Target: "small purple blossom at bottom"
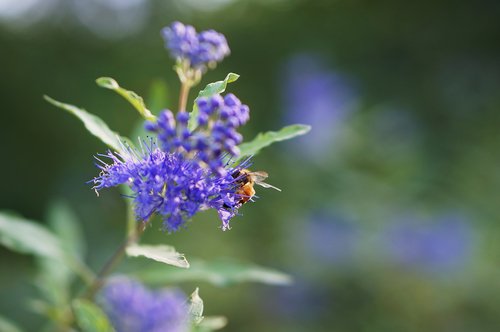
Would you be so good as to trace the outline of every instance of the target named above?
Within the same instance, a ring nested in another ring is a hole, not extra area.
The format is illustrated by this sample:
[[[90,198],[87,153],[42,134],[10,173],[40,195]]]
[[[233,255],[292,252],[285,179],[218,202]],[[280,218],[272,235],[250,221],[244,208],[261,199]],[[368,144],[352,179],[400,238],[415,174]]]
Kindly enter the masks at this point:
[[[186,296],[181,292],[177,290],[165,289],[154,291],[150,290],[138,281],[124,276],[117,276],[109,279],[99,295],[98,302],[108,316],[116,332],[184,332],[189,330],[189,309]]]

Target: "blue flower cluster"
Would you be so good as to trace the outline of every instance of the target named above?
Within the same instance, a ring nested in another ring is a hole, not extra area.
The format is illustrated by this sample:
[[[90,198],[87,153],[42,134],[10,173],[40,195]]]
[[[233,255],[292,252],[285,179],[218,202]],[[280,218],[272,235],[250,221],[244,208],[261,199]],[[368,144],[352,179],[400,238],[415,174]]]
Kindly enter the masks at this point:
[[[156,138],[146,143],[142,142],[139,151],[125,146],[120,153],[109,152],[103,156],[110,159],[111,164],[98,159],[101,172],[93,181],[96,192],[102,189],[125,184],[132,188],[135,213],[138,220],[146,221],[154,214],[162,215],[164,228],[169,231],[176,231],[199,211],[207,209],[216,209],[222,222],[222,230],[229,229],[229,220],[237,214],[239,208],[243,203],[242,180],[235,175],[241,174],[240,170],[248,167],[249,160],[237,165],[229,163],[239,155],[238,145],[242,142],[242,136],[237,132],[237,128],[249,121],[249,107],[245,105],[234,94],[216,95],[197,98],[193,121],[194,125],[190,124],[190,114],[182,110],[175,115],[169,110],[162,111],[155,121],[146,122],[145,126],[147,130],[156,134]],[[182,66],[178,68],[178,73],[183,83],[193,84],[200,76],[204,66],[220,61],[230,52],[224,36],[212,30],[197,33],[193,27],[176,22],[169,27],[162,29],[165,40],[174,57],[182,62]]]
[[[117,154],[110,152],[106,155],[101,155],[111,159],[114,163],[108,164],[98,159],[102,163],[97,165],[102,171],[100,175],[93,180],[95,191],[125,183],[132,189],[136,216],[140,221],[147,221],[155,212],[162,216],[164,228],[169,231],[176,231],[199,211],[212,208],[216,209],[222,222],[222,230],[229,229],[229,220],[236,215],[241,196],[238,192],[238,182],[232,175],[240,169],[248,166],[248,160],[235,167],[226,166],[223,172],[215,173],[205,166],[203,161],[194,156],[177,152],[168,152],[158,148],[153,139],[149,144],[144,144],[142,151],[138,152],[128,148],[126,153]]]
[[[168,110],[163,111],[159,116],[156,123],[147,123],[145,128],[156,133],[164,151],[184,153],[186,155],[196,156],[198,160],[206,164],[214,172],[222,176],[226,174],[224,162],[225,157],[236,157],[240,154],[237,145],[242,142],[242,136],[236,131],[238,127],[246,123],[249,118],[249,107],[241,103],[239,99],[233,94],[228,94],[223,98],[219,93],[207,98],[198,98],[197,103],[199,112],[196,118],[197,128],[191,132],[187,127],[189,116],[187,112],[178,112],[176,121],[172,112]]]
[[[183,332],[189,330],[189,310],[186,296],[180,291],[167,289],[156,291],[151,291],[138,281],[122,276],[118,276],[110,279],[102,290],[98,301],[104,311],[108,316],[113,326],[117,332]]]
[[[181,61],[184,60],[188,61],[191,67],[204,70],[205,68],[223,60],[230,52],[226,39],[223,35],[213,30],[208,30],[197,33],[193,26],[183,24],[179,22],[174,22],[168,27],[163,28],[162,35],[169,50],[174,58]]]

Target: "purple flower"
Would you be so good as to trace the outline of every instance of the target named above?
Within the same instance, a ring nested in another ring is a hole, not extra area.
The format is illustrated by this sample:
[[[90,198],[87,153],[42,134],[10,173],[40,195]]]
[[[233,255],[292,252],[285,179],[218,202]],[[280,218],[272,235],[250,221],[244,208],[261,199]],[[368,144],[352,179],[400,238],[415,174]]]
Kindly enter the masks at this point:
[[[217,210],[222,222],[223,230],[229,229],[229,220],[235,216],[240,205],[241,195],[237,193],[238,184],[232,175],[242,168],[248,167],[249,160],[245,161],[236,167],[225,165],[224,172],[214,172],[206,166],[196,153],[192,157],[188,154],[179,152],[168,152],[158,148],[155,142],[151,140],[150,145],[143,145],[141,153],[128,148],[126,153],[121,154],[110,152],[106,155],[100,155],[110,159],[112,163],[108,164],[98,158],[101,164],[96,165],[102,170],[100,175],[93,180],[96,191],[126,183],[133,191],[134,206],[137,219],[141,221],[146,221],[155,213],[162,215],[164,228],[170,231],[176,231],[199,211],[212,208]]]
[[[156,213],[162,216],[164,228],[170,231],[176,231],[200,210],[216,209],[222,222],[222,230],[230,229],[229,220],[236,215],[241,204],[240,184],[233,174],[240,174],[239,170],[249,167],[249,159],[237,165],[230,164],[231,158],[239,156],[239,150],[237,145],[241,143],[243,137],[235,130],[249,120],[249,107],[245,105],[233,94],[222,95],[216,94],[208,98],[200,98],[197,103],[199,111],[196,119],[198,126],[192,131],[188,129],[189,113],[179,112],[176,117],[170,110],[165,110],[159,114],[156,122],[146,122],[145,126],[147,130],[156,133],[157,139],[141,145],[141,152],[125,147],[122,153],[109,152],[100,156],[110,159],[111,163],[98,159],[97,167],[101,169],[100,175],[93,179],[95,191],[124,184],[132,188],[135,213],[138,220],[145,221]],[[158,148],[156,140],[161,144]]]
[[[171,53],[172,57],[181,61],[188,61],[191,67],[203,70],[207,67],[223,60],[230,52],[226,39],[222,34],[213,30],[209,30],[197,33],[193,26],[183,24],[179,22],[174,22],[168,27],[162,28],[162,35],[165,41],[166,47]]]
[[[265,310],[277,318],[289,320],[292,316],[294,322],[301,324],[302,328],[307,322],[316,321],[326,315],[331,318],[333,305],[332,298],[323,285],[309,278],[299,275],[293,275],[294,283],[293,287],[282,287],[276,288],[271,291],[266,291],[264,295]],[[315,330],[310,328],[304,330]]]
[[[390,226],[385,233],[384,241],[387,245],[391,258],[398,264],[411,267],[421,268],[425,270],[436,271],[444,271],[449,270],[463,266],[471,249],[471,231],[469,227],[461,217],[457,215],[446,215],[435,220],[429,221],[414,219],[407,219]]]
[[[300,152],[315,160],[330,156],[325,151],[325,146],[332,146],[339,134],[349,114],[353,112],[356,101],[356,93],[349,79],[343,75],[333,71],[325,62],[323,58],[312,54],[299,54],[291,58],[286,64],[284,71],[284,78],[282,86],[283,106],[286,122],[310,124],[313,129],[308,135],[300,138],[294,146],[298,146]]]
[[[98,302],[108,316],[113,326],[117,332],[179,332],[188,331],[189,327],[189,310],[186,297],[181,291],[166,289],[155,291],[151,291],[138,281],[122,276],[110,278],[102,290],[99,297]]]
[[[308,221],[304,223],[300,236],[307,254],[311,257],[316,257],[325,262],[329,262],[333,263],[337,266],[340,264],[349,264],[353,260],[357,244],[360,239],[358,230],[353,223],[348,221],[341,217],[332,215],[324,211],[318,211],[311,216]]]
[[[218,94],[208,97],[198,98],[197,104],[199,112],[196,120],[198,126],[192,133],[187,127],[189,116],[186,112],[179,112],[176,121],[172,112],[168,110],[163,111],[159,116],[156,123],[148,123],[146,129],[157,133],[163,151],[170,152],[182,152],[194,155],[202,162],[206,164],[213,171],[225,176],[224,159],[227,156],[236,158],[239,154],[238,144],[242,143],[242,136],[237,132],[237,128],[247,122],[249,118],[249,107],[241,103],[239,99],[233,94],[228,94],[224,97]]]

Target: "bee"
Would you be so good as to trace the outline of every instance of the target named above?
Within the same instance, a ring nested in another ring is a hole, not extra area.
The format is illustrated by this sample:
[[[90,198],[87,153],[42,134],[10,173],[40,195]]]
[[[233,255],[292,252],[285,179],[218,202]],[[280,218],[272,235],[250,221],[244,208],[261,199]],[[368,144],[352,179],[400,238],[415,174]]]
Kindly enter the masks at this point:
[[[254,172],[247,169],[240,169],[242,170],[237,170],[231,174],[238,186],[236,192],[241,198],[240,199],[237,204],[238,207],[249,201],[255,194],[254,184],[256,184],[261,186],[265,188],[271,188],[280,191],[282,190],[267,183],[263,182],[268,176],[267,172],[259,171]]]

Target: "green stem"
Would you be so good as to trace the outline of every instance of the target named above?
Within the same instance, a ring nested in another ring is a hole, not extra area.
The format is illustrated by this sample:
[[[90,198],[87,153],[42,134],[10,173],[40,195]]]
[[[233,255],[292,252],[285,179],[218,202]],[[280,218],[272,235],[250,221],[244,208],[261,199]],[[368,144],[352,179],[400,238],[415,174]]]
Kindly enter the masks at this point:
[[[66,261],[67,263],[73,270],[85,283],[88,286],[92,285],[92,284],[96,277],[93,271],[84,263],[81,260],[74,257],[68,257]]]
[[[181,85],[180,93],[179,98],[179,112],[185,112],[189,93],[189,91],[192,85],[188,82],[183,82]]]
[[[84,297],[92,300],[96,294],[103,285],[106,278],[109,275],[124,256],[126,251],[126,248],[130,245],[137,242],[140,236],[144,231],[149,221],[146,221],[139,224],[135,232],[131,232],[127,237],[124,242],[120,245],[114,253],[108,260],[94,279],[92,283],[87,290]]]

